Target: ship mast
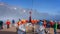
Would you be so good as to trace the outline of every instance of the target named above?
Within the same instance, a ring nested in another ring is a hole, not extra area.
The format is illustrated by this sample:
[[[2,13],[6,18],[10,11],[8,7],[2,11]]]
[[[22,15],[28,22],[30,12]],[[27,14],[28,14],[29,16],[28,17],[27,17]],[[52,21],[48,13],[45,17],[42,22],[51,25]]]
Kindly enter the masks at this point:
[[[31,23],[31,16],[32,12],[30,10],[29,15],[30,15],[29,18],[29,23]]]

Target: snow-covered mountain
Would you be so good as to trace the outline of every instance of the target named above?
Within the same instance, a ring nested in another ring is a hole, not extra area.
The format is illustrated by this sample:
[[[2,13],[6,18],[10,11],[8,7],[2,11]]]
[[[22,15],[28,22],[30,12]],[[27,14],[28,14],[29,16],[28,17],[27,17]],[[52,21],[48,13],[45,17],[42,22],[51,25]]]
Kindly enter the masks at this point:
[[[29,19],[29,13],[30,9],[28,7],[28,9],[15,6],[12,6],[4,3],[0,3],[0,20],[5,20],[9,19],[12,20],[13,19],[18,20],[19,18],[22,19]],[[55,20],[60,20],[59,17],[60,19],[60,15],[51,15],[47,13],[42,13],[32,9],[31,11],[32,13],[32,19],[48,19],[52,20],[50,19]]]

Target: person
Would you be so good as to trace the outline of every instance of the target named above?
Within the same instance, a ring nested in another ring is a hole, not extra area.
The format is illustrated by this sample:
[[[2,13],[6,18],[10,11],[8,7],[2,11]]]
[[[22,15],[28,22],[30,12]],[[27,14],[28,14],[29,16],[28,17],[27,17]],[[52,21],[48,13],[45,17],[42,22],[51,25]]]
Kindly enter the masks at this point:
[[[46,29],[46,20],[43,20],[43,24]]]
[[[37,34],[45,34],[45,27],[43,25],[39,27],[39,31],[41,31]]]
[[[39,30],[36,31],[39,31],[38,34],[45,34],[45,28],[42,21],[40,21],[39,24]]]
[[[56,32],[57,28],[57,24],[58,26],[57,22],[55,22],[54,27],[54,34],[58,34]]]
[[[58,23],[58,29],[60,29],[60,20]]]
[[[24,24],[22,24],[19,26],[18,33],[19,34],[26,34],[26,31],[25,33],[26,29]]]
[[[53,29],[54,22],[55,21],[50,21],[50,25]]]
[[[12,20],[12,26],[14,26],[15,22],[15,20]]]
[[[19,21],[17,23],[17,27],[16,30],[17,28],[17,32],[19,28],[22,23],[22,22],[19,18]]]
[[[26,25],[25,20],[21,20],[23,21],[17,22],[19,23],[18,25],[18,29],[17,32],[18,30],[18,34],[26,34],[26,30],[25,23]]]
[[[48,20],[47,19],[46,24],[47,22],[45,32],[46,34],[50,33],[50,21]]]
[[[34,24],[34,18],[32,21],[30,18],[29,22],[27,19],[25,23],[26,27],[26,34],[28,32],[34,32],[33,26]],[[29,33],[31,34],[33,33]]]
[[[41,19],[38,23],[38,25],[41,25],[39,26],[43,25],[43,23]]]
[[[7,29],[8,29],[10,25],[10,21],[8,19],[6,23],[7,25]]]
[[[20,21],[17,22],[18,27],[23,23]]]
[[[15,20],[12,20],[12,24],[16,23],[15,22]]]
[[[50,21],[47,21],[46,28],[50,28]]]
[[[0,21],[0,26],[2,30],[3,28],[3,21]]]
[[[19,20],[20,21],[21,21],[20,17]]]

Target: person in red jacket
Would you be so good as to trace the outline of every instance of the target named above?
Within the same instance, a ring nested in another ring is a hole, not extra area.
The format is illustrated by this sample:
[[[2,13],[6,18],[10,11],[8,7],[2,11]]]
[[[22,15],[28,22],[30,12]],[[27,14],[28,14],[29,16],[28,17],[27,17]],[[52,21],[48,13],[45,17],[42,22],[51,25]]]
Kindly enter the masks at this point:
[[[46,20],[43,20],[43,24],[46,29]]]
[[[54,21],[50,21],[50,26],[53,27],[54,23]]]
[[[8,19],[6,23],[7,24],[7,28],[9,28],[10,24],[10,21]]]

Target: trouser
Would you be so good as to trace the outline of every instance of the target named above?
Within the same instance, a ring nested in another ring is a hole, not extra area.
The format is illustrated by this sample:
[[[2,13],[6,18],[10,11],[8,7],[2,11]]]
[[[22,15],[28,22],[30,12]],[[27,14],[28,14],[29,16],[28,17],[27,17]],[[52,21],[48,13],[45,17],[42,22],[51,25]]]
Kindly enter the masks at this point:
[[[48,34],[50,30],[50,28],[45,28],[45,33]]]
[[[0,25],[0,29],[3,29],[2,25],[1,27]]]
[[[18,30],[18,34],[25,34],[27,33],[20,30]]]
[[[7,25],[7,28],[9,28],[9,25]]]
[[[54,34],[56,34],[56,29],[54,29]]]
[[[43,31],[41,31],[37,34],[45,34],[44,29]]]
[[[0,29],[3,29],[3,25],[0,25]]]
[[[13,27],[15,24],[12,24]]]
[[[3,29],[3,26],[1,26],[1,29]]]

